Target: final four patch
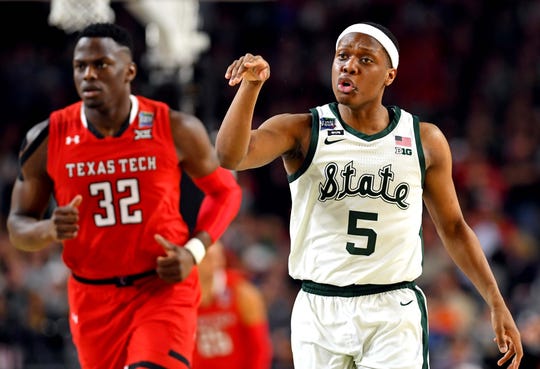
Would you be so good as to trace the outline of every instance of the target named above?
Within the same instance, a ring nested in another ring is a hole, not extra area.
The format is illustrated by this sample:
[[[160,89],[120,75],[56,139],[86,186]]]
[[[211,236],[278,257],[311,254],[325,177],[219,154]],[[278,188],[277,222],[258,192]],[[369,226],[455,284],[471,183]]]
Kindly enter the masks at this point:
[[[335,118],[329,118],[324,117],[320,118],[320,126],[322,130],[327,129],[334,129],[336,126],[335,122]]]
[[[153,125],[153,120],[154,114],[150,112],[146,112],[142,111],[139,114],[139,127],[142,128],[151,128]]]

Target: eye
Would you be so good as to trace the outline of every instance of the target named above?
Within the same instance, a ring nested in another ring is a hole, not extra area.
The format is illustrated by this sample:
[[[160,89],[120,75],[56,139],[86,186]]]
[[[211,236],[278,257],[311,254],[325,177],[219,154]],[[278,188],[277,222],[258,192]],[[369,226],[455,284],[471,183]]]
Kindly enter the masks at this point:
[[[348,56],[345,52],[339,52],[339,54],[338,52],[336,56],[337,58],[337,59],[341,60],[345,60],[349,57]]]

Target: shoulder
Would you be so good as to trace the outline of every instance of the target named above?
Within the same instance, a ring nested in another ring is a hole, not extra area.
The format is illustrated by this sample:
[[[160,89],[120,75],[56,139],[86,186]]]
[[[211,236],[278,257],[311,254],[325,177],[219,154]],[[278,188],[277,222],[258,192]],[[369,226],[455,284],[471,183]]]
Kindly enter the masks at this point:
[[[169,116],[171,121],[171,125],[174,125],[182,127],[186,129],[195,128],[200,128],[200,126],[204,127],[201,120],[195,116],[191,114],[176,110],[172,109],[169,109]]]
[[[426,122],[420,122],[420,130],[421,140],[426,160],[426,167],[429,167],[442,161],[450,158],[450,151],[447,139],[439,127],[432,123]]]
[[[170,109],[169,111],[169,115],[171,130],[174,137],[179,139],[181,138],[184,140],[191,138],[195,139],[200,138],[205,138],[208,136],[208,132],[206,128],[200,119],[193,115],[178,110]]]
[[[49,127],[50,123],[48,119],[38,123],[29,129],[26,134],[23,146],[23,149],[31,145],[39,144],[44,141],[47,137],[49,133]]]
[[[48,145],[49,125],[49,120],[45,120],[37,124],[28,130],[20,149],[19,158],[21,169],[21,174],[25,177],[31,176],[37,173],[39,175],[45,171],[46,166]]]
[[[280,122],[286,124],[294,124],[311,123],[313,115],[310,111],[309,113],[283,113],[275,115],[266,121],[273,121]]]
[[[434,145],[447,144],[446,138],[444,134],[437,125],[427,122],[420,122],[419,124],[420,128],[420,132],[422,143],[430,146]]]
[[[266,129],[279,130],[281,133],[286,132],[291,133],[294,135],[303,135],[307,129],[311,129],[313,115],[310,113],[282,113],[274,116],[265,121],[259,128]]]
[[[207,129],[200,119],[193,115],[176,110],[169,109],[170,130],[179,160],[184,163],[184,168],[189,171],[192,175],[201,176],[203,172],[207,174],[212,170],[219,165],[219,163],[216,155]],[[201,165],[206,162],[207,166]]]
[[[260,292],[255,286],[248,278],[243,271],[233,268],[227,268],[225,271],[227,280],[227,284],[234,289],[237,295],[240,300],[246,298],[249,300],[252,298],[258,298]]]
[[[48,119],[45,120],[40,122],[39,122],[29,129],[26,135],[27,140],[35,140],[37,137],[45,132],[48,132],[50,123]]]
[[[249,281],[245,279],[241,279],[236,281],[235,287],[236,293],[240,301],[248,306],[253,307],[255,303],[259,303],[262,299],[262,295],[255,285],[254,285]]]
[[[82,101],[78,101],[59,109],[55,110],[50,113],[49,118],[50,123],[54,124],[58,121],[62,121],[68,119],[72,119],[75,117],[79,117],[81,113]]]

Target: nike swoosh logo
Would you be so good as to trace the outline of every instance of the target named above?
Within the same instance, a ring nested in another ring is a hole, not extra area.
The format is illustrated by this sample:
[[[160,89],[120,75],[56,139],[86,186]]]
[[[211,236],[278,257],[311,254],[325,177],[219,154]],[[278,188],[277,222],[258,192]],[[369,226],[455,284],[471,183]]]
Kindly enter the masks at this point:
[[[339,142],[344,140],[344,138],[334,140],[330,141],[328,136],[324,141],[324,143],[328,145]]]
[[[414,301],[412,300],[409,301],[405,303],[401,302],[400,303],[401,306],[406,306],[412,303]]]

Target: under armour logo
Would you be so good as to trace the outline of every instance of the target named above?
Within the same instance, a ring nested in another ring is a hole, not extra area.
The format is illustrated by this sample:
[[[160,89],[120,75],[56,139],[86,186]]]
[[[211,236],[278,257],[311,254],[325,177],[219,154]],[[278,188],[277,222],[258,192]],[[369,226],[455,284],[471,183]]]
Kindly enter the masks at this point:
[[[134,132],[135,132],[135,136],[134,140],[145,139],[152,139],[152,131],[151,129],[139,130],[135,129]]]
[[[80,136],[78,135],[76,135],[72,137],[70,136],[66,137],[66,145],[69,145],[73,143],[75,144],[79,144],[80,142]]]

